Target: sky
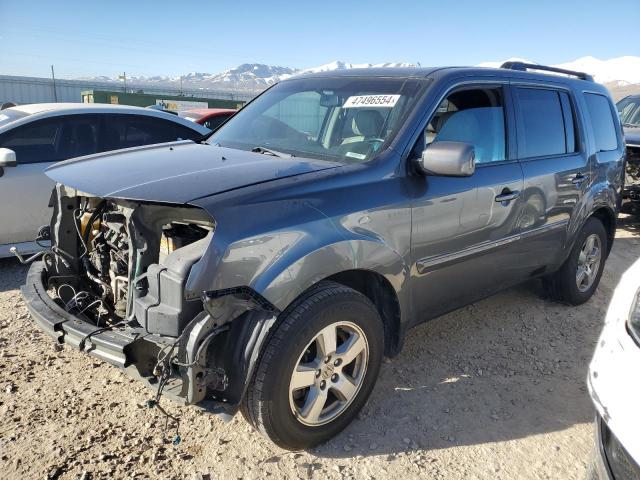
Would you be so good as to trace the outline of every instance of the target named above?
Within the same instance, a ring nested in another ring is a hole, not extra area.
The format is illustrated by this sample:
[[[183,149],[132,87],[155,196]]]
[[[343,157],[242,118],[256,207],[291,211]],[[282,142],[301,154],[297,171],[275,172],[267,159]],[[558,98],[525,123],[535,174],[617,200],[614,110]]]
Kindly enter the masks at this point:
[[[243,63],[259,63],[300,68],[312,67],[338,60],[354,63],[409,62],[424,65],[470,65],[519,57],[547,64],[563,63],[588,55],[604,59],[628,55],[640,55],[640,44],[633,39],[640,23],[640,0],[509,0],[422,0],[363,1],[349,0],[293,1],[213,0],[205,1],[121,0],[83,1],[0,0],[0,74],[38,76],[49,76],[52,63],[59,78],[73,78],[104,75],[114,77],[123,72],[128,76],[181,75],[190,72],[216,73]]]

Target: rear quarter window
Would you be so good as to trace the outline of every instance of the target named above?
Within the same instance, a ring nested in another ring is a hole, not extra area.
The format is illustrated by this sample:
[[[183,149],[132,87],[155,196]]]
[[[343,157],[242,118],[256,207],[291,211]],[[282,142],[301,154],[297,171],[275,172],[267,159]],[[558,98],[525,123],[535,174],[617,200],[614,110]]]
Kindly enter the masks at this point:
[[[618,142],[613,113],[610,102],[606,96],[597,94],[585,93],[584,96],[587,107],[587,111],[594,136],[597,152],[617,150],[618,146]]]

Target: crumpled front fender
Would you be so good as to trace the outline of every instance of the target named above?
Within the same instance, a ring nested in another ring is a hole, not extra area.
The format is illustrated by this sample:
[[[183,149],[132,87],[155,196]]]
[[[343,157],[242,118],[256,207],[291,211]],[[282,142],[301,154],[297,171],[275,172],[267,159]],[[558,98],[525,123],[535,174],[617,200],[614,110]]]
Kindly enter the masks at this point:
[[[267,335],[277,318],[279,311],[260,296],[248,288],[238,288],[208,293],[203,294],[204,311],[190,323],[183,335],[184,339],[179,357],[187,360],[178,365],[182,368],[187,387],[185,393],[187,404],[206,404],[206,400],[214,401],[218,406],[224,406],[228,413],[234,413],[244,395],[248,382],[253,374],[257,359]]]
[[[409,291],[406,287],[410,272],[402,257],[385,245],[377,242],[359,239],[342,241],[327,245],[301,256],[285,267],[271,270],[270,275],[263,276],[257,279],[254,288],[272,303],[280,308],[285,308],[303,292],[321,280],[341,272],[352,270],[366,270],[373,271],[382,275],[388,280],[398,296],[401,307],[408,305]]]
[[[204,291],[216,291],[243,286],[251,288],[280,310],[284,310],[300,294],[319,281],[338,273],[350,270],[369,270],[384,276],[397,294],[402,311],[408,313],[409,299],[408,280],[411,271],[405,259],[408,255],[410,220],[408,209],[402,207],[374,211],[368,210],[338,217],[329,217],[308,202],[300,201],[270,206],[257,217],[254,210],[245,211],[242,206],[237,207],[230,216],[225,208],[213,213],[217,226],[214,238],[205,254],[193,267],[186,286],[186,297],[196,298]]]

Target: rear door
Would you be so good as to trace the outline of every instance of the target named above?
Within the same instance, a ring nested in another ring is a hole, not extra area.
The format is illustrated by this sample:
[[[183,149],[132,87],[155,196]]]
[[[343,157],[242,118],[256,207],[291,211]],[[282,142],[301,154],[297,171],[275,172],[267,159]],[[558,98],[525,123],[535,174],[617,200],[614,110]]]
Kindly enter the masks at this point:
[[[576,225],[575,221],[590,181],[590,175],[585,139],[581,138],[575,99],[571,91],[560,87],[520,84],[514,84],[512,88],[516,115],[518,155],[524,173],[523,210],[520,225],[522,240],[519,247],[522,264],[533,274],[539,274],[555,266],[561,259],[568,232]]]
[[[422,176],[416,178],[418,193],[412,209],[412,293],[417,322],[428,319],[488,295],[517,281],[522,277],[523,270],[514,257],[514,245],[518,239],[517,221],[520,213],[523,176],[520,165],[515,158],[515,136],[513,116],[507,85],[473,84],[454,89],[445,97],[428,123],[423,135],[425,144],[441,141],[459,141],[474,145],[476,156],[476,172],[469,177]],[[414,150],[414,157],[425,147],[419,143]]]
[[[50,222],[51,212],[48,203],[54,184],[43,172],[46,168],[54,163],[75,156],[96,153],[98,127],[96,118],[92,116],[70,116],[68,117],[53,117],[36,121],[16,127],[0,136],[0,146],[13,150],[16,154],[17,166],[5,168],[4,173],[0,179],[0,244],[33,242],[40,227]]]

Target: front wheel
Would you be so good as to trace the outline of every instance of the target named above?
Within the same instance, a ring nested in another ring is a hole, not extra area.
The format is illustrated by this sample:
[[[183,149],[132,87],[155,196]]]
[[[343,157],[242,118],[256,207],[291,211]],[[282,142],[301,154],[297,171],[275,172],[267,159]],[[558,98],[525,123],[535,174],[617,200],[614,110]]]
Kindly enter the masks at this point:
[[[333,282],[325,282],[306,293],[284,312],[275,330],[268,340],[243,403],[242,412],[249,422],[277,445],[292,450],[310,448],[331,438],[347,426],[366,402],[376,381],[383,354],[383,328],[382,321],[375,307],[365,296],[354,290]]]

